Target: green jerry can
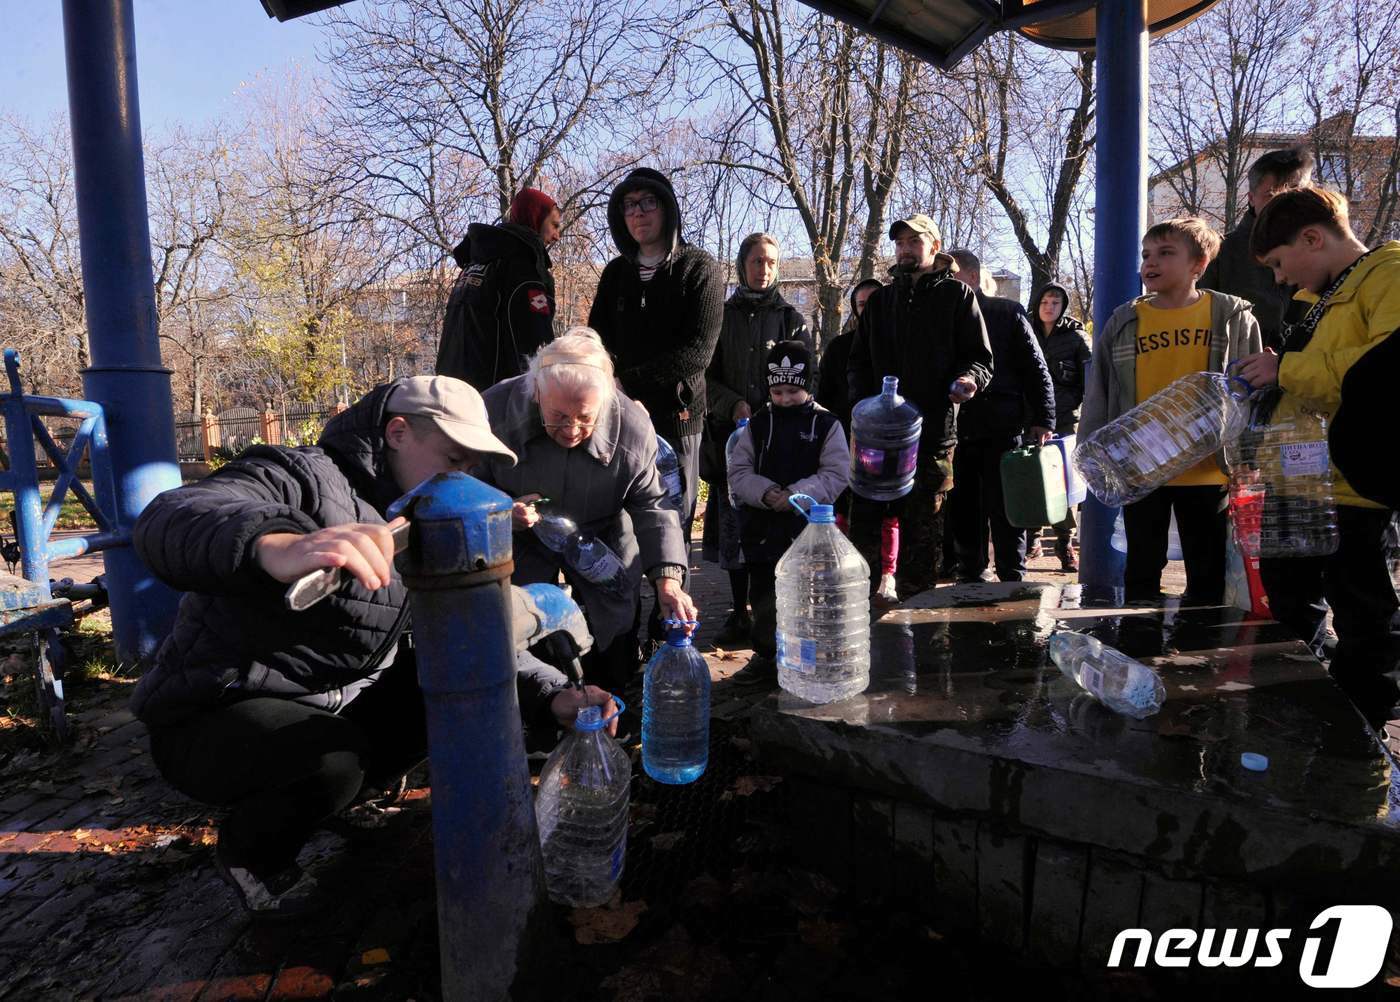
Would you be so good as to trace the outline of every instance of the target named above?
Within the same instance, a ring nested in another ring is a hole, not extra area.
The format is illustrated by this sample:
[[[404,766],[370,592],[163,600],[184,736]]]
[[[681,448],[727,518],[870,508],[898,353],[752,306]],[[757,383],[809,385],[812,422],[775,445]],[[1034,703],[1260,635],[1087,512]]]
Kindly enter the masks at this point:
[[[1063,521],[1067,514],[1067,502],[1063,455],[1060,448],[1052,447],[1030,446],[1007,451],[1001,458],[1000,471],[1007,519],[1014,526],[1020,528],[1034,528],[1051,525]]]

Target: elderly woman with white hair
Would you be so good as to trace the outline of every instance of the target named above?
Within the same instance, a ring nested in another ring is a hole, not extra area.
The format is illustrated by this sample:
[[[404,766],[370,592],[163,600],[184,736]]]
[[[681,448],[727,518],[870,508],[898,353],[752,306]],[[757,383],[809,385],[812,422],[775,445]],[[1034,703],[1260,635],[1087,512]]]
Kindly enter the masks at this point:
[[[663,617],[695,620],[696,606],[681,586],[688,556],[676,511],[663,507],[664,489],[657,471],[657,438],[646,410],[617,390],[612,360],[594,330],[578,326],[541,348],[530,361],[527,373],[494,385],[484,396],[492,430],[519,458],[514,466],[489,460],[482,477],[515,497],[514,583],[553,582],[562,568],[584,610],[596,645],[583,662],[589,682],[619,692],[640,663],[636,637],[638,594],[643,574],[652,581]],[[529,529],[540,517],[532,503],[542,497],[552,499],[547,511],[567,516],[612,547],[624,564],[632,586],[624,597],[600,588],[561,567],[559,556],[544,546]]]

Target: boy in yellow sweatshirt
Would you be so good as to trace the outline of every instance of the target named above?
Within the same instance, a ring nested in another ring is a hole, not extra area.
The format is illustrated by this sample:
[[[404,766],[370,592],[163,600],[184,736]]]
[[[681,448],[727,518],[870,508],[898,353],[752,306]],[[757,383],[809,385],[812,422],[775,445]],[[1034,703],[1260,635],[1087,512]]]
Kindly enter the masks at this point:
[[[1400,326],[1400,242],[1390,241],[1370,251],[1352,234],[1346,198],[1317,187],[1299,187],[1280,194],[1261,212],[1251,236],[1251,250],[1259,261],[1272,269],[1276,280],[1299,286],[1299,297],[1316,300],[1302,321],[1285,326],[1280,353],[1260,352],[1245,358],[1239,373],[1256,388],[1276,384],[1282,392],[1274,413],[1278,419],[1305,407],[1330,419],[1340,403],[1342,379],[1353,366],[1366,363],[1364,356]],[[1330,665],[1331,673],[1371,723],[1378,727],[1391,718],[1397,694],[1395,683],[1384,674],[1396,667],[1400,638],[1393,621],[1400,605],[1386,564],[1384,538],[1392,511],[1358,494],[1333,466],[1331,478],[1338,511],[1339,547],[1326,557],[1261,560],[1261,574],[1274,616],[1320,651],[1327,609],[1331,605],[1338,644]],[[1376,463],[1395,462],[1387,452],[1391,428],[1376,428]]]

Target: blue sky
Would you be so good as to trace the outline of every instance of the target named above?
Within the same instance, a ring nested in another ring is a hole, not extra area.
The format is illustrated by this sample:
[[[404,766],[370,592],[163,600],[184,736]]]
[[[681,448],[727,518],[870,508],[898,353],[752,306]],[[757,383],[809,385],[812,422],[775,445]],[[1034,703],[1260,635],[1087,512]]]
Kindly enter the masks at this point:
[[[281,23],[266,16],[259,0],[134,0],[138,78],[143,128],[148,133],[176,123],[193,126],[233,111],[238,86],[265,71],[276,73],[295,61],[316,73],[315,47],[322,33],[312,17]],[[21,114],[37,122],[68,111],[60,0],[38,0],[23,3],[24,17],[15,16],[21,0],[0,1],[0,112]]]

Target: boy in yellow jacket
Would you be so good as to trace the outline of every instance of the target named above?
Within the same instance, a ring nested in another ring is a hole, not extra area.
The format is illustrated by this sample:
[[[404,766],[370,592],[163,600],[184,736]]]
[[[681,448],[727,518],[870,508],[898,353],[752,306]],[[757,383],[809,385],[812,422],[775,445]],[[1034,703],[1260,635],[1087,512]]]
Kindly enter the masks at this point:
[[[1260,213],[1251,237],[1251,250],[1280,283],[1294,284],[1316,300],[1302,321],[1286,326],[1280,353],[1260,352],[1244,359],[1239,373],[1255,388],[1275,384],[1282,390],[1275,415],[1282,416],[1304,406],[1330,419],[1340,403],[1342,378],[1372,348],[1400,326],[1400,242],[1391,241],[1369,251],[1350,229],[1347,201],[1341,195],[1319,188],[1302,186],[1280,194]],[[1384,673],[1396,667],[1400,638],[1391,622],[1400,606],[1385,559],[1384,534],[1392,516],[1390,510],[1357,494],[1333,466],[1332,474],[1340,540],[1337,552],[1325,557],[1262,560],[1261,574],[1274,616],[1318,649],[1322,640],[1327,606],[1331,606],[1339,642],[1329,670],[1373,726],[1389,720],[1397,694],[1395,684]],[[1390,462],[1388,428],[1376,428],[1377,462]]]

